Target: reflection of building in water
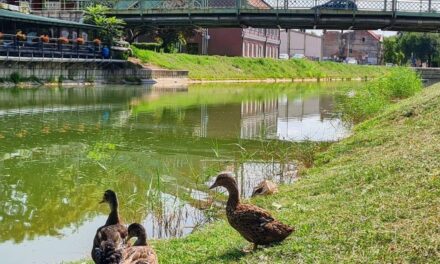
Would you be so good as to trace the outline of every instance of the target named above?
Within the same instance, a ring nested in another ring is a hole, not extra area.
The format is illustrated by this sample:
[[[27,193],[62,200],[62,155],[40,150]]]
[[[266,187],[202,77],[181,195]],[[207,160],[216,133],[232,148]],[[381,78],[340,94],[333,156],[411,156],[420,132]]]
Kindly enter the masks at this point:
[[[321,95],[321,96],[293,99],[289,99],[285,96],[271,99],[243,101],[240,105],[236,104],[215,105],[211,106],[201,105],[199,111],[187,112],[186,117],[192,120],[193,124],[193,135],[198,137],[219,138],[237,138],[248,139],[265,138],[298,141],[304,140],[323,141],[333,141],[344,137],[348,134],[348,130],[340,119],[334,116],[333,110],[334,106],[334,97],[331,95]],[[193,116],[196,114],[201,116],[199,117]]]
[[[263,138],[270,137],[276,134],[276,123],[278,111],[278,103],[277,99],[267,99],[259,101],[258,100],[242,102],[241,107],[241,129],[240,138],[245,139],[259,138]]]
[[[330,95],[323,95],[318,97],[312,97],[305,99],[289,100],[286,98],[280,98],[278,103],[279,107],[278,110],[277,129],[276,138],[284,140],[301,141],[301,140],[324,141],[335,141],[347,136],[349,130],[341,120],[333,115],[333,110],[334,98]]]
[[[323,95],[318,97],[301,98],[290,100],[286,96],[275,99],[248,101],[242,103],[241,108],[241,130],[240,137],[244,139],[263,138],[273,138],[285,140],[292,140],[296,141],[300,140],[327,141],[337,140],[347,135],[348,131],[340,119],[334,118],[333,111],[334,98],[330,95]]]

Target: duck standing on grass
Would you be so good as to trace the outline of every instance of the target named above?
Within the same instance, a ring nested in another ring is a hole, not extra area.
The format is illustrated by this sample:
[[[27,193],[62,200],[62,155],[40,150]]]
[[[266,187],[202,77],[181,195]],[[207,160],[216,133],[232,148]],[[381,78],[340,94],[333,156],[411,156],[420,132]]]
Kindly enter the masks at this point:
[[[132,223],[128,228],[128,236],[127,240],[135,236],[137,239],[133,245],[124,249],[123,254],[124,259],[122,263],[125,264],[157,264],[158,260],[155,252],[153,248],[147,244],[146,236],[146,232],[143,226],[137,223]]]
[[[257,249],[258,245],[268,245],[272,243],[281,242],[294,231],[294,229],[274,219],[266,210],[250,204],[244,204],[240,203],[237,183],[230,173],[222,173],[217,176],[215,183],[209,188],[211,189],[222,186],[228,190],[229,196],[227,203],[226,210],[227,219],[231,226],[239,232],[245,239],[254,244],[253,250]]]
[[[115,192],[111,190],[107,190],[104,194],[101,203],[108,203],[110,207],[111,211],[104,226],[99,227],[94,238],[92,251],[91,254],[93,261],[97,264],[107,264],[120,263],[123,257],[122,250],[125,245],[125,240],[128,234],[127,228],[121,222],[118,212],[118,200]]]

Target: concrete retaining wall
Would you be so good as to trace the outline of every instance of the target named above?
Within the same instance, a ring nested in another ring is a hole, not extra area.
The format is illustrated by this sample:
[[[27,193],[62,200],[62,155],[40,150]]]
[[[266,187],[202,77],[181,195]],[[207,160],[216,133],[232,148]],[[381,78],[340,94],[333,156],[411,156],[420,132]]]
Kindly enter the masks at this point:
[[[19,73],[20,76],[26,78],[35,76],[42,81],[55,81],[60,78],[76,82],[85,82],[120,83],[127,81],[151,79],[154,80],[167,79],[187,79],[188,75],[188,71],[176,71],[156,70],[146,69],[139,65],[130,62],[118,60],[69,59],[63,58],[22,58],[0,57],[0,78],[7,79],[14,73]]]

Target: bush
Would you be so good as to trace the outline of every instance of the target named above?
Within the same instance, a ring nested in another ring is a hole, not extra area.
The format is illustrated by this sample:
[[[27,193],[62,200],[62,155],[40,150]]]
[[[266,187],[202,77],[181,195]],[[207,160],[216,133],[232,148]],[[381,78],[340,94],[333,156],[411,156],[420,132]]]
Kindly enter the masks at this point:
[[[41,83],[42,83],[40,79],[36,76],[35,75],[32,75],[26,79],[30,82]]]
[[[143,50],[149,50],[158,52],[160,50],[161,44],[157,43],[133,43],[132,46],[134,46],[136,48]]]
[[[417,73],[410,69],[404,68],[397,68],[390,71],[389,73],[378,79],[367,83],[363,89],[358,89],[354,91],[354,95],[350,97],[346,95],[338,98],[339,103],[338,105],[341,109],[344,119],[355,121],[355,122],[364,120],[376,114],[387,107],[393,100],[406,98],[411,96],[422,89],[422,83]]]
[[[15,85],[16,84],[20,83],[22,79],[21,75],[17,72],[13,72],[10,76],[11,83],[12,81]]]

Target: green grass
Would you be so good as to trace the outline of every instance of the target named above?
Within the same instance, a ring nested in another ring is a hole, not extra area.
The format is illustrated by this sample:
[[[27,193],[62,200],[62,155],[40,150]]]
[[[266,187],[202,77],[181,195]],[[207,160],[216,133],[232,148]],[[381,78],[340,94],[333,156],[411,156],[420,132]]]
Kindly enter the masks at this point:
[[[256,199],[252,202],[273,211],[279,219],[296,227],[296,232],[287,240],[279,245],[250,254],[244,255],[240,251],[247,243],[223,220],[210,225],[182,239],[163,240],[153,242],[162,263],[381,263],[435,263],[440,253],[440,209],[440,84],[425,90],[420,94],[391,106],[380,115],[357,126],[353,136],[332,146],[328,151],[318,156],[317,166],[308,170],[298,182],[289,186],[282,186],[279,194],[269,197]],[[276,212],[272,203],[282,204],[282,209]],[[413,112],[412,116],[405,115],[409,111]]]
[[[159,53],[152,51],[139,49],[132,47],[135,56],[145,63],[149,63],[166,69],[179,70],[189,70],[189,78],[197,80],[223,80],[227,79],[236,80],[256,79],[279,78],[352,78],[377,77],[390,70],[387,67],[351,65],[331,62],[315,62],[307,60],[278,60],[266,58],[250,58],[236,57],[214,56],[204,56],[184,54],[175,54]]]
[[[184,238],[178,239],[151,241],[157,252],[161,263],[437,263],[440,253],[440,84],[436,84],[411,97],[393,105],[389,105],[373,118],[357,125],[352,136],[331,146],[327,151],[318,155],[313,168],[306,170],[296,183],[288,186],[281,186],[280,193],[272,196],[253,199],[252,203],[271,210],[277,218],[295,227],[297,231],[281,244],[249,254],[242,254],[241,249],[248,244],[223,219],[203,228]],[[283,206],[278,212],[273,205],[275,203]]]
[[[340,94],[337,100],[338,101],[337,105],[343,115],[344,119],[357,122],[362,121],[373,116],[379,112],[385,109],[394,102],[400,99],[412,96],[422,89],[422,83],[416,72],[407,68],[394,68],[387,73],[373,81],[369,82],[361,89],[351,89],[349,92]]]

